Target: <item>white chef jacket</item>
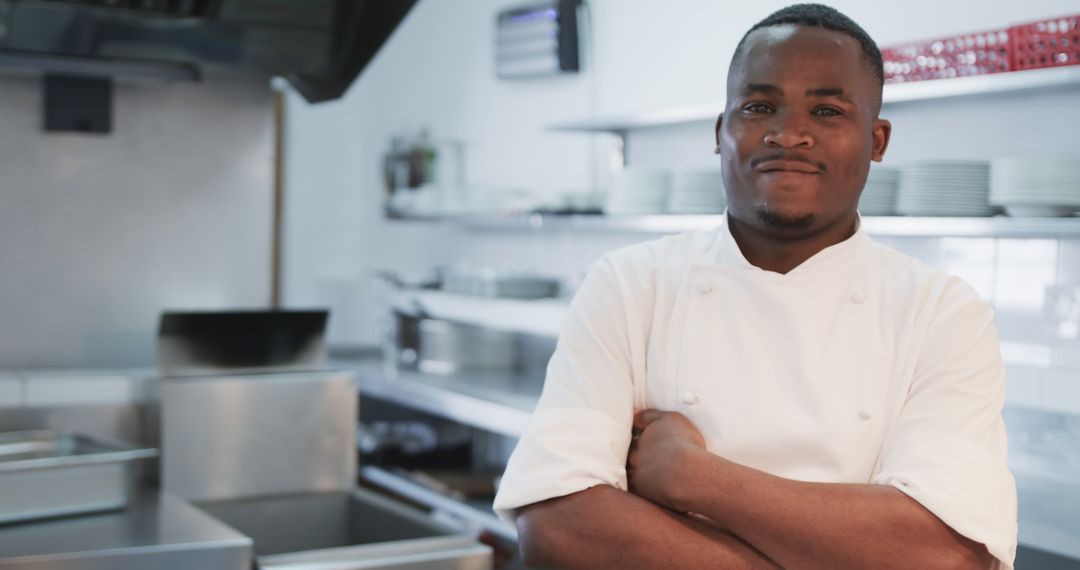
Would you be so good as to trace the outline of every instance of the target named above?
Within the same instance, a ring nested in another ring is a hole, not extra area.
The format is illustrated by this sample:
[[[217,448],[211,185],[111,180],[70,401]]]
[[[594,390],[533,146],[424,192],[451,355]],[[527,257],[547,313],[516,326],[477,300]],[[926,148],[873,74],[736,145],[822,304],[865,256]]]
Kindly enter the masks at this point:
[[[891,485],[915,499],[960,534],[986,545],[1002,569],[1011,567],[1015,556],[1017,519],[1015,482],[1006,464],[1006,438],[1001,412],[1004,400],[1004,372],[991,308],[965,283],[871,240],[860,229],[848,240],[825,249],[785,275],[763,270],[745,260],[725,223],[711,231],[687,233],[627,247],[604,255],[592,268],[573,301],[548,368],[543,393],[529,425],[508,462],[494,505],[501,518],[511,522],[516,508],[605,484],[627,490],[626,464],[634,411],[649,408],[682,412],[701,430],[710,452],[772,474],[797,480]]]

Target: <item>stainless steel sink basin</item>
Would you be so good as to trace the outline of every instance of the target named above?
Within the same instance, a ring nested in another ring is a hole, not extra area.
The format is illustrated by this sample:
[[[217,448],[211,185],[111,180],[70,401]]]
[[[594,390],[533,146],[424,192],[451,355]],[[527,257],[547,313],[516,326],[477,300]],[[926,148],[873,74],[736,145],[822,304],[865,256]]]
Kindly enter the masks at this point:
[[[418,511],[370,492],[357,489],[349,492],[270,496],[196,503],[202,510],[252,539],[259,567],[281,570],[300,567],[340,570],[363,569],[470,570],[491,569],[491,549],[436,523]]]

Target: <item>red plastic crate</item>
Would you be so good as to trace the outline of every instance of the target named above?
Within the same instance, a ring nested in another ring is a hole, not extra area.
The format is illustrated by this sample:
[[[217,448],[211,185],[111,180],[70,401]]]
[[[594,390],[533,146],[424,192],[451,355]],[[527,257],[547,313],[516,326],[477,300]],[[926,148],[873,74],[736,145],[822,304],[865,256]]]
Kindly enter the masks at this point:
[[[1012,69],[1019,70],[1054,67],[1080,64],[1080,15],[1073,15],[1009,27],[1009,34],[1012,44]]]
[[[883,58],[886,83],[895,83],[969,76],[1011,71],[1010,35],[1006,28],[986,31],[962,34],[941,38],[890,46],[881,49]]]

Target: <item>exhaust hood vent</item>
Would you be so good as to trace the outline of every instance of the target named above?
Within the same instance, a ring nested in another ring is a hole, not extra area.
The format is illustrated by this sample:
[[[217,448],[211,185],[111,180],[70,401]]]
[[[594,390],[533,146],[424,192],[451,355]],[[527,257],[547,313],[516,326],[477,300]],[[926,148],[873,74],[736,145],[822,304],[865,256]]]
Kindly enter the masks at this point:
[[[36,70],[49,73],[198,79],[202,67],[244,70],[286,77],[310,103],[335,99],[343,94],[415,4],[416,0],[0,0],[0,70]]]

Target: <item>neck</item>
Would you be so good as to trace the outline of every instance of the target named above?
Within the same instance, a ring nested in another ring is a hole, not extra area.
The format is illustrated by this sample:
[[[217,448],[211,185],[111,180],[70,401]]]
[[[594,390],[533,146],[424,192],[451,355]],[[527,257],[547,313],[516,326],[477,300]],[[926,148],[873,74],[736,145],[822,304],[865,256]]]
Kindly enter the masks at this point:
[[[856,215],[843,216],[838,220],[824,227],[814,229],[809,233],[801,232],[796,235],[784,235],[775,231],[766,231],[733,217],[729,212],[727,218],[731,233],[743,256],[753,265],[763,270],[786,274],[822,250],[848,239],[854,234],[856,226]]]

